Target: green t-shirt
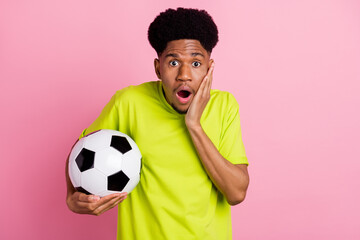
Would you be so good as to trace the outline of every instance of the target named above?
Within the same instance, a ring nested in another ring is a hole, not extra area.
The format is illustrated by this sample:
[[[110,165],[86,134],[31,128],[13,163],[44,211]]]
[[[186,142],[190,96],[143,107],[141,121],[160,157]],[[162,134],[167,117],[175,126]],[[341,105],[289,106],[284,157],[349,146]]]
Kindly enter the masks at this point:
[[[177,113],[167,102],[163,94],[161,81],[143,83],[137,86],[131,86],[116,92],[97,119],[83,132],[82,136],[99,129],[114,129],[129,135],[137,144],[143,156],[140,181],[136,188],[129,194],[128,198],[119,205],[118,212],[118,239],[133,240],[146,240],[150,239],[159,240],[173,240],[178,239],[189,240],[193,239],[220,240],[227,240],[232,238],[231,222],[231,209],[224,196],[219,192],[211,181],[202,165],[187,129],[184,120],[185,115]],[[233,96],[229,93],[217,90],[211,90],[211,97],[202,115],[201,124],[206,133],[223,157],[234,164],[248,164],[241,136],[239,112],[238,104]]]

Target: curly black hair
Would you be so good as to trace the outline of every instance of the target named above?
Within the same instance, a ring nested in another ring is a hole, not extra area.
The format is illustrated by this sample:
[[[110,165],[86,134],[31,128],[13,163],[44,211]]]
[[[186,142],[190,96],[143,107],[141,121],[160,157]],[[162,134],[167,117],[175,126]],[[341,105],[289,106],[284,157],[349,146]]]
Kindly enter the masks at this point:
[[[188,8],[177,8],[176,10],[172,9],[167,9],[166,11],[159,14],[150,25],[148,31],[148,40],[159,56],[164,51],[169,41],[183,39],[194,39],[199,41],[205,50],[211,53],[218,41],[218,29],[212,18],[205,10],[201,10]]]

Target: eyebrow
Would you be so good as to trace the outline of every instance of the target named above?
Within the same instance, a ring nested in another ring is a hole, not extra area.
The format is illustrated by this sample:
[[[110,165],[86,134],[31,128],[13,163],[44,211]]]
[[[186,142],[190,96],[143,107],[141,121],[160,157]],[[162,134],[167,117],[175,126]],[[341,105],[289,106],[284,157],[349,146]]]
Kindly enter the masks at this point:
[[[168,54],[167,55],[166,53],[165,58],[170,57],[178,58],[179,56],[178,54],[174,53],[170,53]],[[202,56],[204,59],[205,57],[202,53],[198,52],[193,52],[195,53],[191,53],[191,56],[195,57],[198,56]]]
[[[197,57],[195,56],[201,56],[205,58],[205,57],[202,53],[198,52],[195,52],[190,55]]]

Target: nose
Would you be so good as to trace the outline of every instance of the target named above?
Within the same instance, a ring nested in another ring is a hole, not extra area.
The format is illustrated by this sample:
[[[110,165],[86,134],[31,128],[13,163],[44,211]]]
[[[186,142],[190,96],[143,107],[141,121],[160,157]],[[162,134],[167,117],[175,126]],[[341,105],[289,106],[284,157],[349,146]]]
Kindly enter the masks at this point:
[[[182,64],[179,68],[177,78],[178,81],[191,81],[191,68],[185,64]]]

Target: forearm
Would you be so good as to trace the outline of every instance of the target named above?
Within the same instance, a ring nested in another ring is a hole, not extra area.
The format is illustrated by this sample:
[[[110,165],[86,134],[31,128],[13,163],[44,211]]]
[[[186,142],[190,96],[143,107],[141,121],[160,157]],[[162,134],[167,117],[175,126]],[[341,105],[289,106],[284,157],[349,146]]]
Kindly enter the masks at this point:
[[[69,155],[66,161],[65,170],[65,174],[67,189],[67,198],[71,195],[76,191],[71,182],[68,171]]]
[[[188,129],[192,139],[194,145],[197,150],[198,154],[207,173],[210,178],[219,191],[225,196],[229,204],[235,205],[243,201],[245,197],[247,188],[249,183],[249,178],[247,170],[247,165],[237,165],[233,164],[223,157],[206,134],[202,128],[200,124],[192,127],[188,125]]]

